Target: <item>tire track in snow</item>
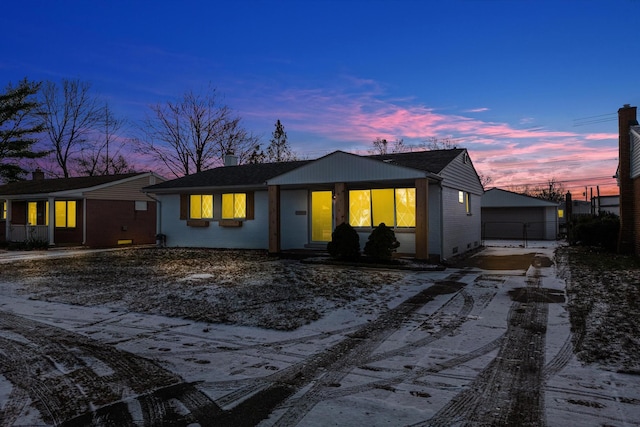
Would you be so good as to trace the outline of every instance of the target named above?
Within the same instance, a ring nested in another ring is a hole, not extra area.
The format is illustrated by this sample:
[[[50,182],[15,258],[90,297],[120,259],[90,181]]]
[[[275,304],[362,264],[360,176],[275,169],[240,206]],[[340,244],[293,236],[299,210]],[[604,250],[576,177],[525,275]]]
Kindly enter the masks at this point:
[[[438,282],[401,303],[395,308],[390,310],[327,350],[293,367],[284,378],[278,373],[273,375],[270,379],[280,378],[278,382],[255,394],[250,399],[266,398],[274,391],[280,393],[280,399],[276,399],[273,406],[265,410],[261,419],[255,418],[251,421],[244,419],[234,419],[229,422],[238,422],[242,425],[253,425],[265,418],[277,407],[289,407],[274,425],[287,426],[294,425],[300,420],[322,399],[322,395],[327,388],[332,388],[354,368],[364,363],[375,349],[392,334],[399,329],[407,317],[434,299],[438,295],[458,292],[466,285],[458,281],[467,273],[457,272],[442,281]],[[311,388],[291,402],[284,402],[296,392],[313,381]],[[250,408],[248,403],[243,402],[234,408],[235,413],[241,413]]]
[[[547,290],[540,288],[540,267],[536,267],[533,276],[527,279],[527,287],[521,289],[522,294],[517,297],[509,311],[507,330],[497,356],[472,382],[429,420],[415,425],[439,427],[472,422],[481,425],[506,426],[546,426],[544,415],[544,351],[549,299]]]
[[[143,421],[150,425],[149,420],[171,420],[179,424],[198,423],[204,426],[209,425],[209,415],[221,412],[215,403],[192,384],[186,384],[176,375],[162,368],[154,362],[94,341],[82,335],[5,312],[0,312],[0,364],[0,372],[13,386],[14,390],[9,397],[20,401],[6,402],[4,411],[26,407],[25,393],[45,423],[55,425],[135,425],[129,407],[139,400]],[[175,411],[177,401],[183,410]]]

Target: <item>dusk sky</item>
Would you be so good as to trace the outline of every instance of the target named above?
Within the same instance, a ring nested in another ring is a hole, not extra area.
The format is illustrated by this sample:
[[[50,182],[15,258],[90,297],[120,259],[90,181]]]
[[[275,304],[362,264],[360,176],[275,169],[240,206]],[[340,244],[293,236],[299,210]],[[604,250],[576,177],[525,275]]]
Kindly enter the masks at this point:
[[[418,145],[430,138],[452,139],[458,147],[467,148],[478,172],[493,179],[491,186],[540,185],[555,177],[579,199],[585,187],[599,186],[604,193],[618,192],[613,177],[617,166],[617,110],[625,104],[640,105],[640,57],[638,53],[640,1],[628,0],[535,1],[511,0],[423,1],[419,0],[263,1],[254,0],[212,1],[38,1],[4,1],[0,18],[0,86],[23,79],[61,81],[64,77],[90,82],[95,93],[107,100],[113,111],[133,123],[143,118],[151,105],[177,99],[187,91],[204,92],[210,83],[243,120],[246,128],[262,136],[262,144],[267,145],[278,119],[284,124],[292,150],[305,158],[316,158],[335,150],[366,153],[376,138],[403,139],[406,145]]]

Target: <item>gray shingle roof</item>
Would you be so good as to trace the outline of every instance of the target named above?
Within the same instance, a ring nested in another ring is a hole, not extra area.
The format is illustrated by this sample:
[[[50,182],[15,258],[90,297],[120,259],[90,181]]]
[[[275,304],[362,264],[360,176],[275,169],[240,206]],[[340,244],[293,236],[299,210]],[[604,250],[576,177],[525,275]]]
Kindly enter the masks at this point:
[[[79,177],[46,179],[38,180],[29,180],[14,182],[0,186],[0,196],[20,195],[25,194],[47,194],[62,191],[83,189],[114,182],[138,175],[143,173],[130,173],[125,174],[97,176]]]
[[[202,187],[260,186],[264,185],[266,181],[316,160],[304,160],[300,161],[269,163],[247,164],[242,165],[220,167],[157,184],[144,188],[145,191],[181,189],[186,189]],[[390,164],[394,164],[437,174],[465,149],[452,149],[450,150],[440,150],[364,156]]]
[[[465,150],[463,149],[451,149],[447,150],[437,150],[413,152],[407,152],[367,156],[370,158],[383,161],[389,163],[438,174],[452,161]]]
[[[526,207],[557,207],[558,203],[553,202],[508,191],[496,188],[492,188],[484,193],[481,200],[481,206],[488,208]]]

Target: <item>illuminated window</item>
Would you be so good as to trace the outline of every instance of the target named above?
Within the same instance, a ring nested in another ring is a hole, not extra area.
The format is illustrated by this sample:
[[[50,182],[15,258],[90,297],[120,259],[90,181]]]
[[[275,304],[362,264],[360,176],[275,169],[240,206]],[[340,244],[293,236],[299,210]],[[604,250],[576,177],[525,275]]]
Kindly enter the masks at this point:
[[[415,204],[415,188],[401,188],[395,190],[396,223],[396,227],[415,227],[416,223]]]
[[[6,220],[7,216],[7,203],[3,201],[2,204],[2,214],[1,219]]]
[[[326,242],[331,241],[333,226],[333,197],[331,191],[315,191],[311,193],[312,241],[321,242]]]
[[[55,226],[59,228],[76,228],[76,201],[55,201]]]
[[[247,217],[247,198],[246,193],[227,193],[222,195],[221,215],[223,219],[243,219]]]
[[[213,219],[213,195],[190,195],[190,218],[195,219]]]
[[[465,194],[465,205],[466,213],[469,215],[471,215],[471,203],[470,194],[471,193],[467,192]]]
[[[558,209],[558,217],[560,218],[564,218],[564,210],[562,209]]]
[[[463,191],[459,191],[458,200],[460,204],[463,204],[464,202],[464,193]]]
[[[27,223],[30,225],[37,225],[37,202],[28,202],[27,207]]]
[[[382,223],[390,227],[415,227],[415,188],[400,188],[393,189],[351,190],[349,193],[349,216],[350,225],[354,227],[369,227],[376,226]]]

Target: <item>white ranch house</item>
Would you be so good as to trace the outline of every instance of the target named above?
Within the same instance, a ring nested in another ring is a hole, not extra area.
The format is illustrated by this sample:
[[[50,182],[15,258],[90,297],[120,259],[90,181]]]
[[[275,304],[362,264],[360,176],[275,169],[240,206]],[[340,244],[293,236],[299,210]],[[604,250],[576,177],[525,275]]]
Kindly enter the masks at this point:
[[[359,232],[362,249],[373,228],[382,222],[393,228],[400,243],[398,252],[419,259],[445,259],[478,247],[481,241],[481,197],[484,191],[466,149],[453,149],[364,156],[337,151],[316,160],[258,164],[232,165],[212,169],[144,188],[158,200],[158,231],[166,237],[166,246],[253,249],[264,249],[272,253],[295,250],[325,248],[336,226],[346,221]]]

